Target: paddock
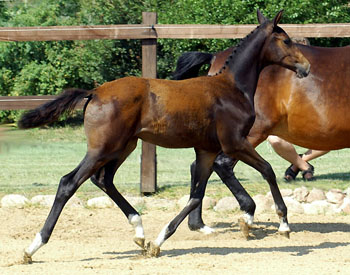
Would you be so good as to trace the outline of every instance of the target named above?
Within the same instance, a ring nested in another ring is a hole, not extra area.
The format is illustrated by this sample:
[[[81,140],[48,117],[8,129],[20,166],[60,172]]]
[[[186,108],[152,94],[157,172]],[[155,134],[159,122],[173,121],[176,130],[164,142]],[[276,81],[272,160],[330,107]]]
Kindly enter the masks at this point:
[[[30,243],[32,238],[40,228],[48,212],[49,208],[36,208],[12,209],[0,208],[0,274],[7,274],[174,274],[257,274],[262,272],[266,274],[300,274],[347,274],[350,269],[349,238],[350,232],[349,215],[289,215],[292,232],[289,240],[275,233],[278,223],[274,212],[257,215],[251,239],[247,241],[242,237],[238,224],[239,213],[231,213],[219,214],[212,210],[204,211],[204,217],[209,225],[217,228],[217,234],[207,235],[190,231],[185,221],[179,228],[176,234],[166,242],[159,258],[145,258],[140,255],[140,249],[132,242],[133,231],[118,208],[94,209],[67,207],[62,214],[50,242],[38,252],[32,265],[15,264],[22,259],[22,250]],[[154,239],[159,230],[164,224],[164,220],[170,220],[178,211],[152,208],[145,211],[143,218],[147,240]]]
[[[349,249],[349,219],[347,215],[318,216],[290,215],[293,233],[290,240],[285,239],[275,233],[278,226],[274,213],[259,215],[252,230],[253,238],[247,242],[241,235],[237,222],[239,214],[229,215],[218,214],[211,210],[207,215],[208,224],[217,228],[217,233],[209,236],[189,231],[185,223],[180,227],[178,233],[164,247],[160,258],[146,258],[140,255],[140,250],[131,243],[132,231],[120,212],[115,209],[96,210],[92,209],[69,209],[64,211],[50,244],[40,251],[41,258],[33,262],[36,264],[25,266],[20,264],[22,250],[39,229],[48,210],[38,207],[31,207],[23,209],[0,209],[1,234],[0,269],[1,274],[15,274],[19,273],[34,274],[46,273],[55,274],[73,273],[109,274],[113,272],[120,272],[124,274],[175,274],[186,273],[190,270],[191,274],[203,274],[242,272],[255,273],[264,271],[274,275],[284,270],[291,272],[328,274],[332,272],[345,273],[350,266]],[[164,224],[164,220],[170,220],[178,210],[160,209],[147,209],[143,215],[145,229],[148,233],[147,240],[155,238],[156,234]]]

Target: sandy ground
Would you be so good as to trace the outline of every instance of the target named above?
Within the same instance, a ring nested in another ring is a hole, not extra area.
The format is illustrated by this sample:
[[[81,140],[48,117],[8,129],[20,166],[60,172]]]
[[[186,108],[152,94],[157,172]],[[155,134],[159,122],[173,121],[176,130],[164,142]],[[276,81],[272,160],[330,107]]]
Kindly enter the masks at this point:
[[[49,210],[45,208],[31,208],[22,209],[0,209],[0,274],[202,274],[340,274],[350,274],[350,215],[317,216],[295,215],[288,217],[293,231],[289,239],[276,234],[278,224],[276,214],[262,214],[258,215],[249,240],[245,240],[241,234],[237,223],[239,214],[218,214],[211,210],[205,212],[205,221],[216,228],[216,234],[204,235],[198,232],[191,232],[187,227],[187,219],[183,222],[175,234],[163,244],[160,258],[147,258],[140,256],[140,250],[132,241],[134,233],[126,219],[117,208],[100,210],[88,209],[65,208],[48,244],[41,248],[33,257],[33,264],[27,265],[19,264],[23,249],[30,244],[36,233],[40,230]],[[162,227],[178,213],[172,210],[148,210],[142,215],[147,239],[155,239]]]

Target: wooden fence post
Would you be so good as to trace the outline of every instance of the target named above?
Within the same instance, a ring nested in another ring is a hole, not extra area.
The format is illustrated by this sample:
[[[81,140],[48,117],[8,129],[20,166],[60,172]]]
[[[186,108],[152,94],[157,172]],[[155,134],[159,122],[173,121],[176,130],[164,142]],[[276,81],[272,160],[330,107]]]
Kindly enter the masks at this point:
[[[156,179],[157,175],[156,158],[156,146],[152,144],[146,142],[142,142],[141,169],[141,184],[140,189],[142,194],[148,193],[152,193],[156,191],[157,183]],[[157,64],[156,55],[157,39],[142,39],[142,76],[149,78],[157,78]],[[153,12],[142,12],[143,23],[151,26],[157,23],[157,14]],[[156,31],[152,27],[147,31],[152,32]]]

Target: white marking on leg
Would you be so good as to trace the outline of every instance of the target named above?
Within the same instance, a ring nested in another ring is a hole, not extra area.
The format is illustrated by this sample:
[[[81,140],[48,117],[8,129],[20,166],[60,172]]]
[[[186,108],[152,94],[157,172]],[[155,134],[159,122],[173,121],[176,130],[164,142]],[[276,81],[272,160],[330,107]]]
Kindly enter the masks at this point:
[[[40,233],[37,233],[32,243],[25,251],[28,254],[26,255],[32,256],[40,247],[44,245],[43,241],[42,243],[42,238]]]
[[[287,223],[282,220],[284,219],[280,219],[280,225],[278,231],[281,232],[289,232],[291,231],[288,224]]]
[[[168,227],[170,223],[168,223],[162,230],[159,234],[156,240],[155,239],[155,244],[159,247],[163,244],[165,240],[165,236],[168,231]]]
[[[211,234],[215,232],[215,229],[212,228],[205,225],[203,226],[205,227],[200,228],[199,231],[207,235],[207,234]]]
[[[137,215],[133,214],[134,215],[129,215],[128,219],[130,224],[134,227],[135,231],[135,237],[142,238],[144,238],[144,230],[142,224],[142,220],[140,216],[136,214]]]
[[[252,225],[254,220],[254,216],[251,215],[247,213],[246,212],[243,216],[244,221],[250,226]]]

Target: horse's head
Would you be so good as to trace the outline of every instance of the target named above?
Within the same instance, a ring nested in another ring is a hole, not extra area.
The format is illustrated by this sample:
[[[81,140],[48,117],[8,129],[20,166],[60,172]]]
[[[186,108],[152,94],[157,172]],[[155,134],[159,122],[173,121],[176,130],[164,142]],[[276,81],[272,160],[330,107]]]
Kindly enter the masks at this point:
[[[283,9],[278,13],[272,21],[265,18],[262,13],[258,10],[257,12],[260,25],[264,25],[268,35],[264,44],[261,57],[266,65],[271,64],[277,64],[287,68],[296,72],[297,76],[300,78],[304,77],[308,75],[310,70],[310,64],[285,31],[277,25],[282,17]]]

